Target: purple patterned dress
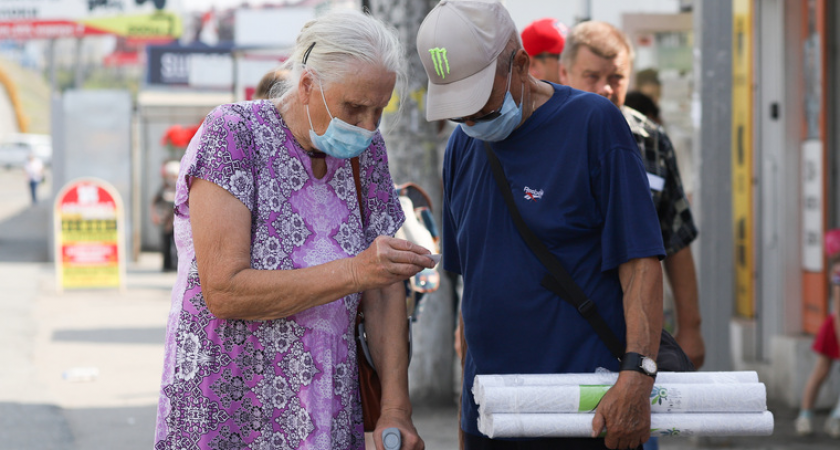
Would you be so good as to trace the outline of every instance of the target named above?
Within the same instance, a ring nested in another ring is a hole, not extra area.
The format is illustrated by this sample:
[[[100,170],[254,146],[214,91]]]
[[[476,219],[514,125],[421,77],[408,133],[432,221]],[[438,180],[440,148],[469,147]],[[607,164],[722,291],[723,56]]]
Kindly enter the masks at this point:
[[[241,201],[252,213],[251,265],[256,270],[290,270],[308,267],[359,254],[379,235],[394,235],[404,219],[389,173],[385,147],[380,134],[360,157],[360,172],[367,226],[363,231],[350,161],[326,157],[327,173],[321,180],[313,176],[309,158],[296,141],[274,105],[267,100],[220,106],[210,113],[182,159],[175,203],[175,238],[179,254],[179,267],[167,329],[164,367],[155,438],[155,449],[364,449],[353,324],[360,295],[354,294],[282,319],[267,321],[224,320],[214,317],[205,304],[197,271],[188,204],[189,184],[193,176],[216,183]]]

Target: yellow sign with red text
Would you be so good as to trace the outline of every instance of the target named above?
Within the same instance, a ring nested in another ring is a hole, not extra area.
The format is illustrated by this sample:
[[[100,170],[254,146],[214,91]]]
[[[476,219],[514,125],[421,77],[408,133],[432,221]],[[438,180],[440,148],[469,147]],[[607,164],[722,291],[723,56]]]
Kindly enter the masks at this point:
[[[123,234],[124,221],[122,201],[115,188],[103,180],[88,178],[73,181],[65,186],[57,196],[54,207],[55,253],[57,284],[58,290],[81,288],[123,288],[125,277]]]

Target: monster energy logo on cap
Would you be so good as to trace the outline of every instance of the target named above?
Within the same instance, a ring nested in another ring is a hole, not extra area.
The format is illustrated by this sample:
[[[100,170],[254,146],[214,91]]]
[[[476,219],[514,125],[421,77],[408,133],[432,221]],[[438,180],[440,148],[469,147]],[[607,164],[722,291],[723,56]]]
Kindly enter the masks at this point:
[[[429,51],[431,55],[432,61],[434,65],[436,73],[444,80],[446,75],[450,72],[449,65],[447,57],[447,50],[444,48],[430,48]]]

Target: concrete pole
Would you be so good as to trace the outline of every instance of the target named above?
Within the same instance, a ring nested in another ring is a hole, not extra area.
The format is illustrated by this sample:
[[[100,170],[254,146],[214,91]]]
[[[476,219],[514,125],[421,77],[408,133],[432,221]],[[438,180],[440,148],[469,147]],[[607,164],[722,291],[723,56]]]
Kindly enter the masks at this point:
[[[49,44],[48,56],[50,91],[50,95],[51,97],[55,96],[58,91],[57,80],[56,55],[56,39],[50,39]]]
[[[83,39],[84,38],[80,37],[75,40],[74,52],[75,50],[74,73],[74,87],[77,89],[82,89],[84,81],[84,65],[82,56],[83,52]]]
[[[391,173],[395,183],[415,182],[427,191],[432,200],[435,215],[440,224],[440,210],[442,206],[441,177],[442,160],[437,130],[438,123],[428,123],[425,119],[425,112],[420,107],[428,82],[417,51],[415,41],[420,24],[437,1],[401,0],[367,0],[372,15],[396,28],[408,62],[408,78],[403,86],[397,86],[400,97],[401,111],[383,117],[383,127],[387,129],[384,137],[388,150]],[[422,311],[413,327],[413,356],[409,370],[409,388],[413,404],[437,404],[453,401],[453,350],[454,311],[452,291],[447,278],[441,272],[441,285],[437,292],[426,294],[422,301]]]
[[[732,36],[732,0],[699,1],[695,2],[693,15],[695,35],[695,110],[698,123],[696,141],[699,175],[696,189],[694,210],[699,222],[700,235],[695,248],[699,248],[698,277],[703,336],[706,342],[706,358],[703,370],[732,370],[730,328],[734,307],[734,248],[731,179],[731,148]]]

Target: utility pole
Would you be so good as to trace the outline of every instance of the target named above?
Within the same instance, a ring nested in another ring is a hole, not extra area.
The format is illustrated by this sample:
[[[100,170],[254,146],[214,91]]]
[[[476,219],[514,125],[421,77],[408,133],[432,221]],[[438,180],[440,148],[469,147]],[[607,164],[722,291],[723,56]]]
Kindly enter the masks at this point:
[[[82,89],[84,82],[84,73],[83,50],[83,37],[79,37],[75,39],[75,43],[74,52],[75,50],[74,85],[75,89]]]
[[[437,0],[362,0],[362,8],[367,7],[372,15],[396,28],[408,63],[408,76],[405,86],[397,86],[397,92],[403,94],[398,98],[400,107],[398,112],[387,114],[383,119],[385,132],[384,139],[387,146],[392,177],[397,184],[412,181],[425,189],[432,199],[434,212],[439,223],[442,204],[442,181],[441,177],[442,157],[441,145],[444,138],[438,137],[439,122],[430,123],[426,121],[424,105],[428,81],[417,51],[415,41],[420,24]],[[409,371],[409,385],[411,398],[416,403],[425,404],[451,402],[453,397],[453,361],[454,299],[449,281],[439,266],[441,274],[441,287],[435,292],[426,294],[422,301],[422,311],[413,327],[413,355]]]

